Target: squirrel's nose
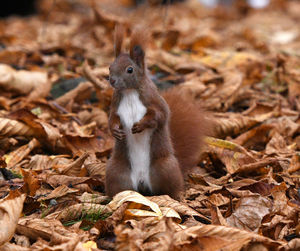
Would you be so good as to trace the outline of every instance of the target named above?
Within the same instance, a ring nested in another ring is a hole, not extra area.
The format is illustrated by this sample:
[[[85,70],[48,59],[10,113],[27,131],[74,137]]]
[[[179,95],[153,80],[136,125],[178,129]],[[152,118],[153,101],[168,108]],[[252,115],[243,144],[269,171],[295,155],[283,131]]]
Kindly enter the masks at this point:
[[[110,79],[110,83],[113,87],[116,81],[116,79],[112,77],[110,77],[109,81]]]

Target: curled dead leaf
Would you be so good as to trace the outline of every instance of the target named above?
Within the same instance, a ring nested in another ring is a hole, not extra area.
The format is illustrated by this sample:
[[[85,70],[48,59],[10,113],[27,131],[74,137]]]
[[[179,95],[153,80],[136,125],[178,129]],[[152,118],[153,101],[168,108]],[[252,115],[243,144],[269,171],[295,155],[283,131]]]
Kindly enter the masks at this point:
[[[82,166],[85,161],[88,158],[89,154],[87,153],[85,153],[76,160],[72,163],[67,165],[63,171],[62,172],[63,175],[74,176],[79,176]]]
[[[127,210],[125,210],[125,216],[134,217],[141,217],[154,216],[160,218],[164,217],[162,216],[174,218],[179,223],[181,219],[177,212],[173,209],[168,207],[160,208],[158,205],[142,195],[134,191],[128,191],[130,190],[121,192],[114,196],[113,200],[107,205],[110,208],[114,211],[121,206],[124,202],[129,202]],[[146,208],[149,208],[153,211],[150,211]],[[142,208],[147,207],[144,209]]]
[[[29,143],[20,147],[14,151],[4,156],[7,167],[11,168],[14,166],[22,160],[34,149],[40,146],[40,144],[38,140],[34,138],[29,142]]]
[[[185,216],[194,217],[201,219],[207,222],[210,222],[210,220],[206,217],[193,209],[184,204],[177,201],[171,198],[167,195],[162,195],[160,196],[155,196],[149,197],[149,201],[150,200],[154,202],[162,208],[171,208],[181,215]]]
[[[1,215],[0,222],[1,227],[0,230],[0,249],[3,244],[11,239],[15,232],[16,227],[21,213],[23,208],[23,204],[26,197],[26,195],[24,194],[19,194],[18,191],[14,191],[9,194],[9,196],[1,200],[0,201],[0,217]]]
[[[15,120],[4,118],[0,118],[0,135],[3,136],[32,136],[35,134],[34,130],[25,124],[21,122]]]
[[[21,94],[29,94],[33,97],[45,97],[50,90],[51,85],[50,85],[48,80],[47,73],[43,72],[34,72],[22,70],[17,71],[13,69],[13,68],[9,66],[4,64],[0,64],[0,86],[7,90],[12,90],[17,92]],[[38,95],[36,95],[38,91]]]

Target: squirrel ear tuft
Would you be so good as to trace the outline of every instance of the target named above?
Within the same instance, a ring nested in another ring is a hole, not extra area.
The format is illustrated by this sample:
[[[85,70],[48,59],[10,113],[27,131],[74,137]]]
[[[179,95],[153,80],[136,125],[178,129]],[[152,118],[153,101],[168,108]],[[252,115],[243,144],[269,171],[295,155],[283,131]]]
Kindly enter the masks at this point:
[[[144,49],[147,45],[148,39],[149,41],[148,36],[147,30],[145,27],[139,26],[134,29],[131,35],[130,48],[130,56],[133,61],[143,69],[144,69],[145,65],[145,53]]]
[[[136,64],[142,68],[144,68],[144,59],[145,55],[144,51],[140,45],[135,45],[130,51],[130,56],[131,58]]]
[[[122,51],[122,47],[124,35],[124,27],[121,25],[117,25],[115,26],[114,43],[114,51],[115,57],[118,57]]]

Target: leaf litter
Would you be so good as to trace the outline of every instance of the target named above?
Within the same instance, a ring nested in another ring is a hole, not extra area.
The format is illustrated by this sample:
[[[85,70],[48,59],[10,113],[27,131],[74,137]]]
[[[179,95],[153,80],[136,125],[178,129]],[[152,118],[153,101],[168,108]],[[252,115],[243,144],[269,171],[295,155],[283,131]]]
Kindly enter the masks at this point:
[[[156,4],[132,8],[132,1],[59,1],[41,0],[36,14],[28,17],[13,17],[0,20],[0,224],[0,250],[252,250],[300,250],[300,225],[299,221],[300,201],[300,75],[299,2],[274,0],[263,10],[251,9],[240,1],[229,8],[222,6],[209,10],[193,0],[162,7]],[[179,202],[165,195],[146,197],[132,191],[125,191],[112,198],[106,197],[104,187],[105,167],[113,146],[113,140],[108,130],[108,114],[112,91],[107,82],[109,65],[113,59],[113,29],[116,24],[123,24],[129,33],[137,23],[146,26],[152,38],[147,53],[148,68],[152,78],[161,90],[176,85],[186,97],[208,110],[212,130],[199,156],[199,163],[186,178],[186,188]]]

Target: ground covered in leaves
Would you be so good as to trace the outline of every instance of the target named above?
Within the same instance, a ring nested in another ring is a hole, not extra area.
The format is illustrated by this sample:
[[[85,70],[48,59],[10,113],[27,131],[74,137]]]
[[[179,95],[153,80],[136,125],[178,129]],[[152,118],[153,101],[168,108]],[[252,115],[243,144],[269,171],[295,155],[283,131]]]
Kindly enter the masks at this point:
[[[136,8],[128,5],[129,1],[66,1],[41,0],[36,14],[27,18],[13,17],[0,20],[0,227],[0,250],[170,250],[300,250],[300,226],[299,222],[300,200],[300,41],[300,2],[272,0],[271,5],[263,10],[251,10],[240,0],[231,8],[204,9],[196,0],[170,6],[151,6]],[[166,196],[143,197],[137,193],[128,191],[119,194],[112,200],[104,194],[105,167],[113,145],[113,140],[107,129],[107,119],[112,92],[107,83],[109,65],[113,59],[113,29],[116,24],[124,24],[129,34],[136,24],[147,25],[151,38],[147,54],[149,73],[160,88],[175,86],[193,102],[199,103],[210,112],[213,128],[212,137],[205,138],[206,143],[199,157],[199,165],[186,179],[186,190],[181,201],[176,201]]]

